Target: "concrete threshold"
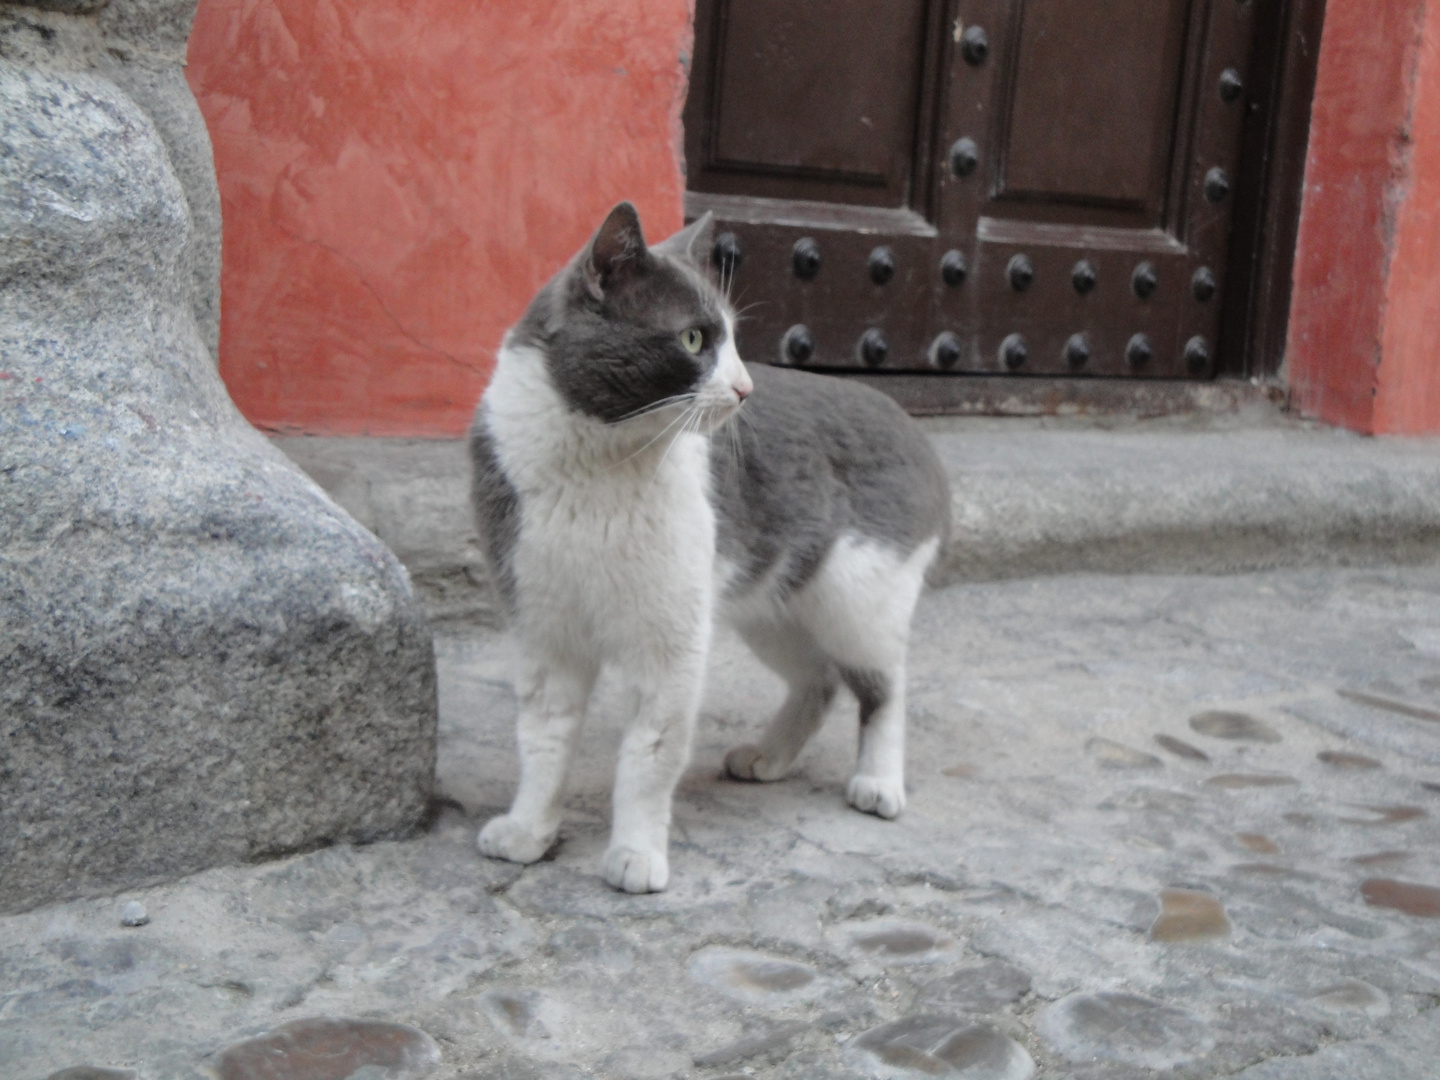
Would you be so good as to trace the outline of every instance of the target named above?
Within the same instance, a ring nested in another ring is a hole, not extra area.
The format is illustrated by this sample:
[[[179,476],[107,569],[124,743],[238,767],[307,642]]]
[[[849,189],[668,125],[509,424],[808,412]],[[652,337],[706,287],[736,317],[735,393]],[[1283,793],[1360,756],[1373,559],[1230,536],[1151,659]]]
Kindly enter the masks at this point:
[[[1281,567],[1382,565],[1422,562],[1440,558],[1440,439],[1370,438],[1293,420],[1266,408],[1240,414],[1143,420],[1108,418],[935,418],[922,420],[950,474],[954,503],[952,538],[932,577],[940,585],[1067,573],[1228,573]],[[366,438],[276,437],[274,442],[350,513],[392,548],[406,564],[435,621],[494,621],[496,616],[468,502],[468,466],[463,441]]]

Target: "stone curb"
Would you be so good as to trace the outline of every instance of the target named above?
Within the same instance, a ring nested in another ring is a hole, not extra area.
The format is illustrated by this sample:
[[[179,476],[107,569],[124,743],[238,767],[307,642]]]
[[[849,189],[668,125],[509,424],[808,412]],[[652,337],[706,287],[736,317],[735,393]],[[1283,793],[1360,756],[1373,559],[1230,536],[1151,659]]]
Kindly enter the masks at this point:
[[[1279,424],[1194,430],[1136,425],[1120,430],[1056,429],[1033,425],[965,427],[953,422],[933,438],[950,475],[954,497],[954,531],[936,578],[945,584],[1061,573],[1226,573],[1283,567],[1364,565],[1424,561],[1440,555],[1440,440],[1365,439],[1347,432]]]
[[[1421,562],[1440,557],[1440,439],[1377,439],[1265,416],[1181,421],[1128,422],[1106,428],[1090,423],[1027,419],[936,419],[923,421],[950,475],[954,497],[954,532],[932,579],[941,585],[1063,573],[1226,573],[1282,567],[1376,565]],[[435,619],[493,621],[495,615],[467,501],[468,463],[460,440],[276,437],[278,446],[402,558]]]

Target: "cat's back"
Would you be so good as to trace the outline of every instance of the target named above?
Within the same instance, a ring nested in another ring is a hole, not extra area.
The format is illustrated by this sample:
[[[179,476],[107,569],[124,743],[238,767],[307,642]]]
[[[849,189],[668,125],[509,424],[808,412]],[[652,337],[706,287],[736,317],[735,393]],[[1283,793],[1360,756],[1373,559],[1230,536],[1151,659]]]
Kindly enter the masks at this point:
[[[933,538],[943,545],[949,531],[950,501],[947,477],[931,443],[911,418],[889,397],[855,381],[757,364],[750,369],[756,388],[737,417],[712,438],[712,477],[719,528],[719,555],[738,567],[741,583],[778,573],[791,588],[800,586],[840,536],[878,543],[904,556]]]

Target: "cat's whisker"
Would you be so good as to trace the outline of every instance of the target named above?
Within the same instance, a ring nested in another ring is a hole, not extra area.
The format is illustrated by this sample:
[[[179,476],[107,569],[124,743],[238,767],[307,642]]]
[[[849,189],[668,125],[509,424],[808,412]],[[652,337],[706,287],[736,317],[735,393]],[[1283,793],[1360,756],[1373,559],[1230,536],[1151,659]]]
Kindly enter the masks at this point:
[[[736,470],[741,466],[741,446],[738,426],[744,414],[743,409],[738,412],[723,425],[723,449],[725,456],[725,466],[729,474],[733,475]]]
[[[614,420],[611,424],[618,424],[647,415],[668,406],[685,401],[693,401],[698,394],[694,391],[670,396],[641,407]]]
[[[612,469],[624,464],[642,453],[661,439],[677,424],[685,420],[692,409],[687,408],[670,421],[657,433],[638,448],[609,466]],[[681,395],[686,396],[693,398],[694,395]]]
[[[693,406],[684,413],[685,418],[680,430],[670,441],[657,464],[655,475],[658,476],[670,452],[678,441],[687,433],[687,429],[691,420],[699,417],[702,412],[701,408]]]
[[[748,313],[754,309],[763,306],[764,301],[753,301],[734,311],[733,318],[736,323],[744,321],[748,321],[752,318]]]

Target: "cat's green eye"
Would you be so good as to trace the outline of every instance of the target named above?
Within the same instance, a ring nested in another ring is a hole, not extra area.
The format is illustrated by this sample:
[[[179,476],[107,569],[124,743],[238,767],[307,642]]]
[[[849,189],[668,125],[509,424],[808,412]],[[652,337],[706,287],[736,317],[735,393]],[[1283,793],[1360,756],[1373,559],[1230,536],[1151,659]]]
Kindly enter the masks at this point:
[[[704,340],[703,332],[697,328],[690,328],[681,332],[680,339],[684,348],[691,354],[699,354],[703,348]]]

